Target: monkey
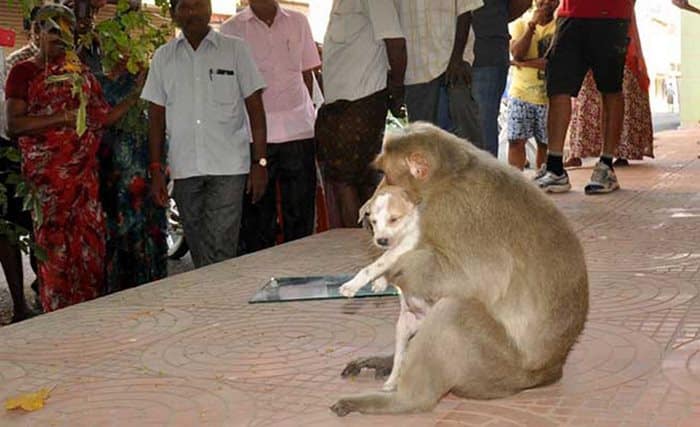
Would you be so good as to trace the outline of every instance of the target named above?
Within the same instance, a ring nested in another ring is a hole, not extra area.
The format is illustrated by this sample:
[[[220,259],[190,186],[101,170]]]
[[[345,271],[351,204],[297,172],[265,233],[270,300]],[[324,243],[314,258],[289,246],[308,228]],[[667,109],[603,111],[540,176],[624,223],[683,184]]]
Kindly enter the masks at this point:
[[[488,399],[505,397],[526,389],[550,384],[560,379],[564,364],[585,323],[589,306],[587,269],[581,244],[567,220],[551,200],[514,168],[500,163],[488,153],[428,123],[416,122],[393,134],[387,134],[381,151],[373,165],[385,174],[379,188],[387,184],[402,187],[422,203],[420,240],[413,249],[400,257],[385,275],[406,296],[424,299],[431,307],[420,328],[410,340],[399,374],[395,391],[341,397],[330,409],[340,416],[353,412],[372,414],[429,411],[449,392],[463,398]],[[354,361],[347,365],[342,376],[354,376],[363,368],[377,368],[377,373],[391,371],[391,357],[375,356]]]

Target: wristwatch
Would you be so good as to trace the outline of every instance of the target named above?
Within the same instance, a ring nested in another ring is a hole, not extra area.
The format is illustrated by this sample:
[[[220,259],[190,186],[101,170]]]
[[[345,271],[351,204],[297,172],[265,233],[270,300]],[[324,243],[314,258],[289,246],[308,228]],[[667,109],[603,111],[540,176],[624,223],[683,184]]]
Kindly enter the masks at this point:
[[[254,160],[254,164],[256,164],[264,168],[267,166],[268,162],[266,157],[262,157],[255,161]]]

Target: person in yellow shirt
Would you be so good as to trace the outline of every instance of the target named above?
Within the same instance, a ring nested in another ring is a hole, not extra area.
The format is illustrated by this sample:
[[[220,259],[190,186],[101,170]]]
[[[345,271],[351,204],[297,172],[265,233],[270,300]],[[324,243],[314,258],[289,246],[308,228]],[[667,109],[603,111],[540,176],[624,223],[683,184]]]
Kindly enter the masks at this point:
[[[509,144],[508,158],[509,164],[522,170],[526,164],[525,144],[528,139],[534,137],[537,143],[537,169],[545,162],[547,150],[547,105],[548,101],[545,84],[545,57],[554,35],[556,27],[554,13],[559,5],[559,0],[537,0],[534,12],[526,14],[511,25],[510,31],[512,36],[511,47],[512,63],[514,67],[509,93],[510,99],[507,124]]]

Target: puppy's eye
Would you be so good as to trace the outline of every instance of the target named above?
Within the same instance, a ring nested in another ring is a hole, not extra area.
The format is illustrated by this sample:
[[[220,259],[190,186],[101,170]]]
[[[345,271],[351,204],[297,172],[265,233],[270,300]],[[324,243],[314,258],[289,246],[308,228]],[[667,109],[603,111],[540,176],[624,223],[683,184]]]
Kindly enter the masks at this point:
[[[377,221],[375,219],[371,219],[370,222],[372,225],[376,225]]]
[[[392,224],[398,221],[399,218],[397,217],[390,217],[389,219],[389,223]]]

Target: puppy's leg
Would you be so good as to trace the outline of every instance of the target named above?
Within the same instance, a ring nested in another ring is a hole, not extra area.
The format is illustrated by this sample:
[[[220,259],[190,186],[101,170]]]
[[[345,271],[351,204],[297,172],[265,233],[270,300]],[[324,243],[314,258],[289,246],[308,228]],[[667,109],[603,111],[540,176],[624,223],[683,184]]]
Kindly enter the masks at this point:
[[[401,250],[401,248],[393,248],[386,251],[376,260],[371,264],[359,271],[352,279],[341,286],[339,290],[342,295],[348,297],[354,296],[363,286],[386,272],[389,267],[393,265],[396,261],[405,251]]]
[[[386,290],[388,287],[388,282],[385,276],[383,275],[378,277],[373,281],[372,285],[372,289],[374,293],[382,292]]]
[[[382,388],[383,391],[395,391],[397,382],[410,337],[417,332],[416,328],[418,321],[415,315],[409,309],[403,296],[400,297],[401,308],[400,315],[396,326],[395,349],[393,364],[393,368],[389,377],[384,384]]]

